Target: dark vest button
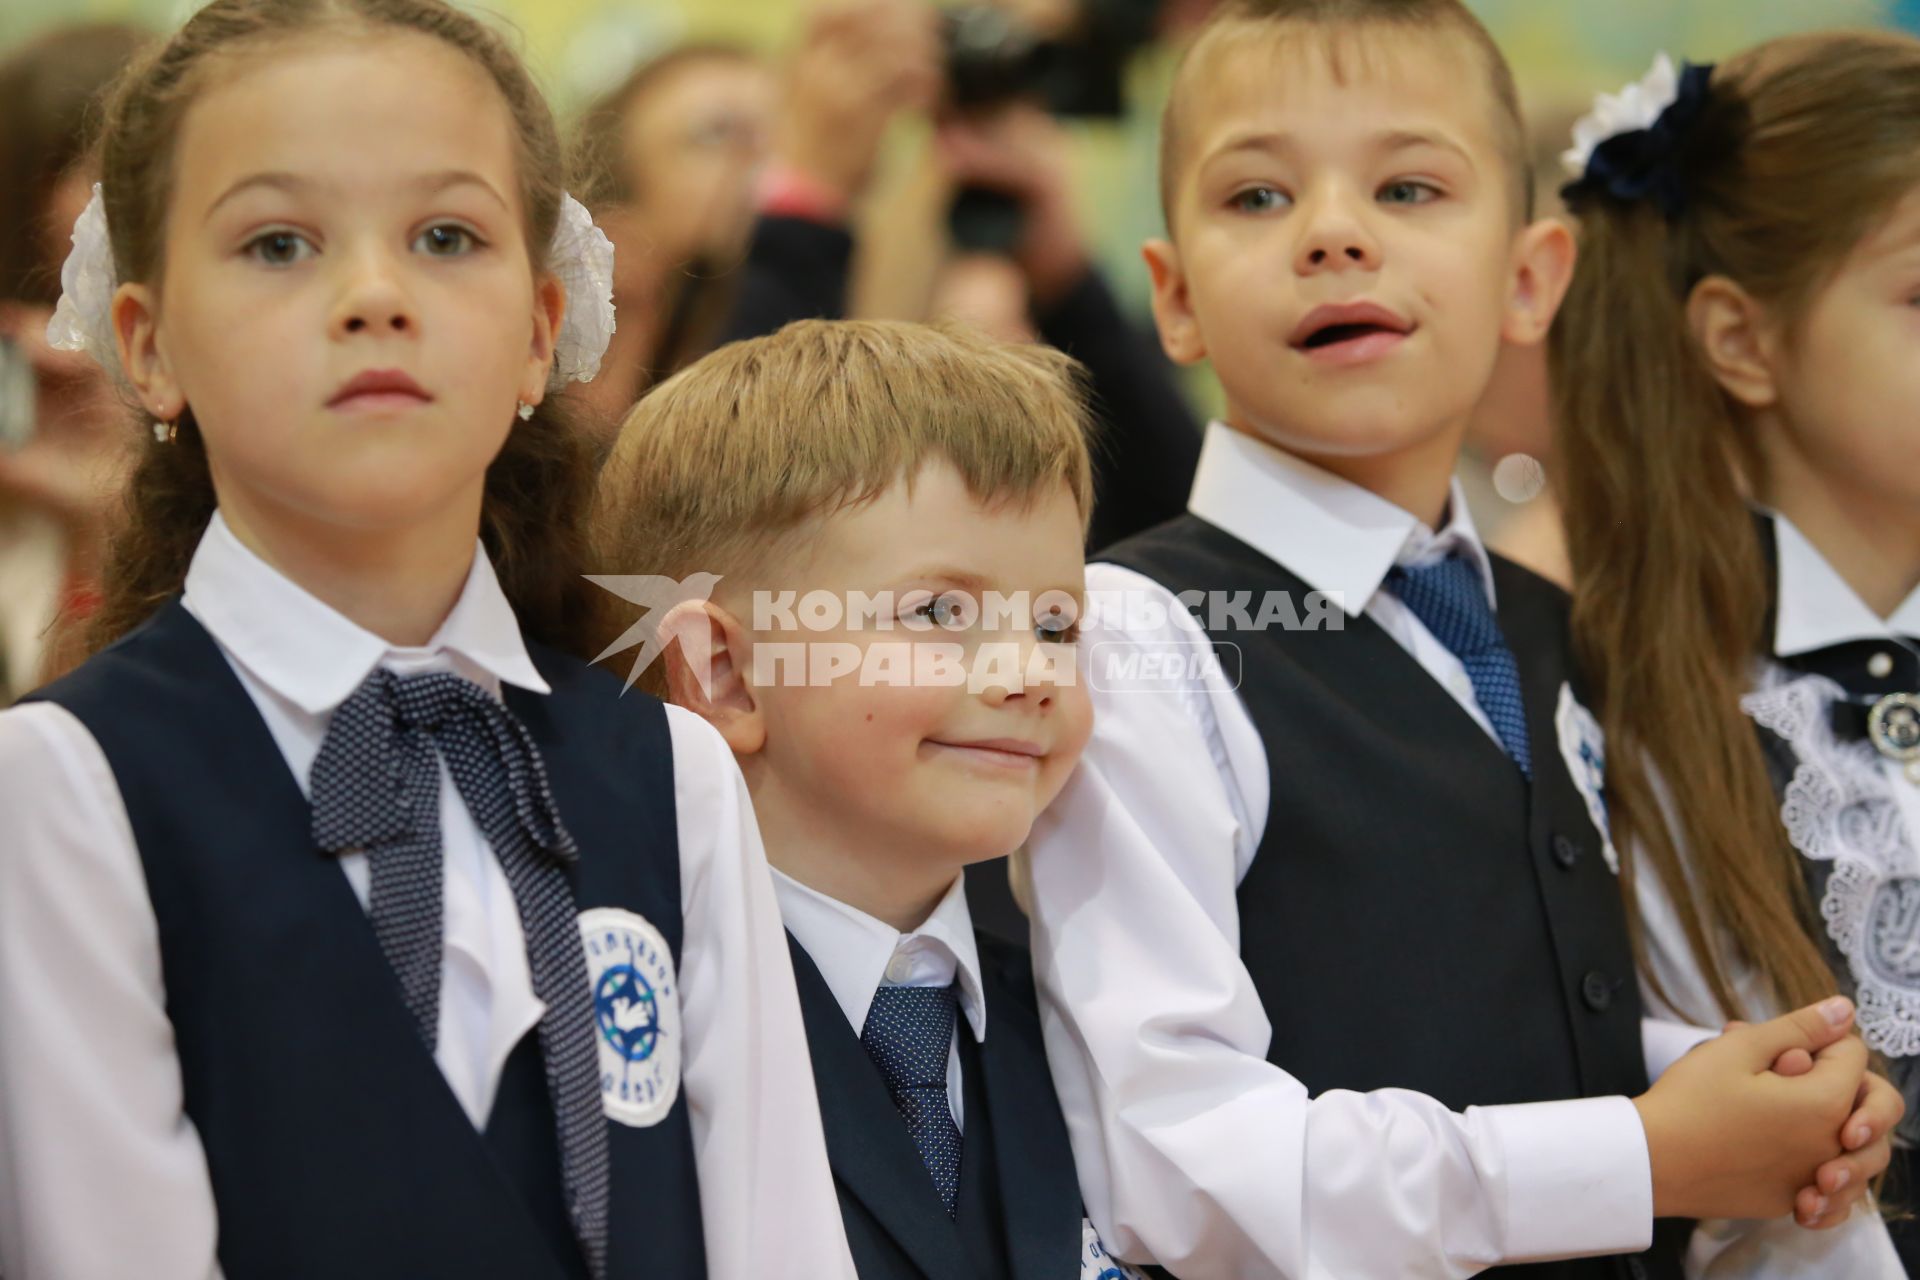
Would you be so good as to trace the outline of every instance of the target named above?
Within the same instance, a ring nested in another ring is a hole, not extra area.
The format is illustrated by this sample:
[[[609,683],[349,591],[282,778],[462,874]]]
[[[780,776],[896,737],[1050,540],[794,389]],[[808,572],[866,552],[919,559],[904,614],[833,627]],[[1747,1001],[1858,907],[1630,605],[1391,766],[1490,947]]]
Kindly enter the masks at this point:
[[[1596,1013],[1605,1011],[1611,1006],[1613,995],[1613,984],[1604,975],[1597,971],[1589,971],[1583,979],[1581,990],[1583,1000],[1589,1008]]]
[[[1564,834],[1555,834],[1551,842],[1551,852],[1556,863],[1563,869],[1571,870],[1583,855],[1582,845],[1575,839]]]

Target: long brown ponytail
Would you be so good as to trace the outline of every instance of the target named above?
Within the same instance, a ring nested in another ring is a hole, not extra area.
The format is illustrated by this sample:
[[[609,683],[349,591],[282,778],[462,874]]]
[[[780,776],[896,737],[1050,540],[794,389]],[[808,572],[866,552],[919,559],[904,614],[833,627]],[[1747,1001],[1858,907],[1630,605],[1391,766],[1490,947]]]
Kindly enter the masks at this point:
[[[1798,864],[1785,835],[1756,731],[1739,706],[1763,647],[1770,586],[1748,502],[1766,486],[1745,419],[1711,376],[1687,324],[1687,296],[1698,282],[1716,274],[1736,281],[1791,329],[1813,295],[1854,246],[1920,179],[1920,40],[1878,33],[1828,33],[1774,40],[1721,67],[1683,146],[1684,204],[1671,219],[1652,203],[1594,194],[1578,201],[1582,259],[1550,346],[1564,461],[1566,514],[1575,577],[1574,624],[1583,665],[1592,673],[1608,747],[1608,802],[1631,908],[1635,850],[1643,851],[1677,903],[1695,957],[1727,1014],[1744,1014],[1713,939],[1722,929],[1783,1006],[1800,1006],[1832,991]]]

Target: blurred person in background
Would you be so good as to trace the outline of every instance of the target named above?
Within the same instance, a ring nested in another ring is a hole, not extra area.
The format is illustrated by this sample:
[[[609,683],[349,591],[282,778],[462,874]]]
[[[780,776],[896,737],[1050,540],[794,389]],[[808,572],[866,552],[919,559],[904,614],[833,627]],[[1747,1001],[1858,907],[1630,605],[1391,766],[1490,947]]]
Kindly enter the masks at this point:
[[[1500,350],[1493,378],[1471,421],[1458,473],[1472,516],[1489,548],[1570,591],[1572,571],[1557,486],[1561,481],[1554,445],[1554,427],[1546,347],[1505,344]],[[1585,101],[1534,108],[1528,136],[1534,209],[1565,219],[1558,188],[1562,179],[1560,155],[1575,119],[1587,109]]]
[[[944,120],[935,134],[935,152],[962,202],[1001,197],[1010,216],[1010,235],[997,244],[990,229],[969,230],[963,212],[953,218],[955,247],[936,288],[935,311],[977,324],[1005,340],[1042,340],[1067,352],[1086,365],[1100,428],[1095,442],[1097,495],[1088,542],[1092,550],[1182,513],[1199,449],[1199,426],[1156,345],[1126,320],[1091,257],[1068,187],[1067,139],[1058,124],[1031,102],[1015,102],[981,115],[958,115]]]
[[[731,299],[720,342],[770,333],[795,319],[844,316],[855,243],[852,226],[872,182],[887,132],[897,118],[930,114],[941,94],[943,56],[939,10],[922,0],[858,0],[822,8],[812,14],[784,69],[783,93],[770,161],[758,184],[750,242],[744,263],[722,283]]]
[[[0,706],[39,683],[56,660],[49,652],[50,629],[60,616],[84,615],[91,606],[106,515],[119,490],[129,446],[111,386],[92,359],[51,349],[45,337],[75,221],[86,205],[97,174],[86,152],[90,114],[102,90],[147,38],[145,32],[124,25],[77,25],[57,28],[15,49],[0,65],[0,366],[11,391],[0,405]]]
[[[1458,474],[1477,527],[1485,527],[1485,542],[1492,549],[1567,590],[1572,580],[1561,510],[1555,494],[1556,469],[1548,371],[1543,352],[1530,348],[1508,347],[1501,350],[1486,394],[1474,414]]]
[[[1120,110],[1119,66],[1155,23],[1174,31],[1206,12],[1213,0],[1116,0],[1096,22],[1087,0],[1005,0],[945,10],[924,0],[852,0],[820,6],[778,71],[734,45],[689,44],[648,60],[580,114],[576,150],[590,206],[617,247],[615,293],[621,323],[588,398],[606,426],[664,376],[721,342],[771,332],[793,319],[873,313],[873,299],[849,300],[857,274],[891,276],[878,310],[915,319],[953,315],[1005,338],[1048,341],[1087,363],[1102,410],[1101,497],[1089,543],[1096,547],[1180,512],[1198,445],[1197,422],[1155,347],[1123,317],[1093,263],[1067,188],[1067,139],[1035,101],[1081,115]],[[885,208],[866,210],[884,141],[896,120],[936,120],[933,146],[923,149],[921,194]],[[954,208],[950,234],[917,227],[916,199]]]
[[[770,152],[779,93],[775,71],[748,50],[725,44],[692,44],[645,61],[583,112],[577,127],[577,164],[584,178],[583,197],[616,247],[614,292],[619,322],[600,374],[579,393],[609,428],[663,371],[685,363],[712,342],[718,317],[698,313],[700,304],[714,305],[701,284],[740,258],[753,225],[755,184]]]

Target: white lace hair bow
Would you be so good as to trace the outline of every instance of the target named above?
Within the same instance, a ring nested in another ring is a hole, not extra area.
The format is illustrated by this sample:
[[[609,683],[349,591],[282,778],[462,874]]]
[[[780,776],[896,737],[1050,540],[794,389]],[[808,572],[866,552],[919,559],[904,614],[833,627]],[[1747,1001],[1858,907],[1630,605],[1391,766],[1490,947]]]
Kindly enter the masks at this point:
[[[1575,180],[1585,176],[1594,153],[1602,144],[1625,133],[1652,128],[1659,118],[1679,98],[1680,76],[1670,56],[1661,51],[1647,74],[1640,80],[1612,94],[1602,93],[1597,96],[1591,111],[1579,119],[1574,126],[1572,147],[1561,154],[1561,161],[1568,175]]]
[[[548,386],[556,391],[570,381],[590,381],[596,376],[616,323],[612,296],[614,248],[585,207],[572,196],[564,194],[549,252],[550,268],[564,286],[567,310],[555,339],[555,355]],[[117,375],[121,370],[109,311],[117,282],[100,183],[95,183],[91,200],[74,225],[71,250],[61,270],[62,293],[47,330],[48,341],[56,349],[87,352],[104,368]]]

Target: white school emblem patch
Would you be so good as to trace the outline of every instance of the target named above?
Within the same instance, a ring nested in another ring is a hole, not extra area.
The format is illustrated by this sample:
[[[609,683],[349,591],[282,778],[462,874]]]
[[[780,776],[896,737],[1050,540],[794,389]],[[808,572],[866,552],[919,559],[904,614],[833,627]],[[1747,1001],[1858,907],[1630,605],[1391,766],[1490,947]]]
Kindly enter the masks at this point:
[[[682,1026],[676,976],[671,952],[659,931],[639,914],[616,908],[593,908],[578,915],[594,1009],[604,1112],[613,1121],[638,1127],[655,1125],[670,1112],[679,1089]]]
[[[1618,854],[1611,840],[1604,796],[1605,776],[1605,749],[1603,733],[1595,717],[1575,698],[1569,685],[1562,683],[1555,718],[1558,743],[1567,770],[1584,801],[1593,824],[1601,836],[1604,857],[1610,870],[1617,876],[1619,872]]]
[[[1140,1273],[1109,1255],[1099,1240],[1091,1222],[1083,1218],[1083,1240],[1080,1276],[1081,1280],[1141,1280]]]

